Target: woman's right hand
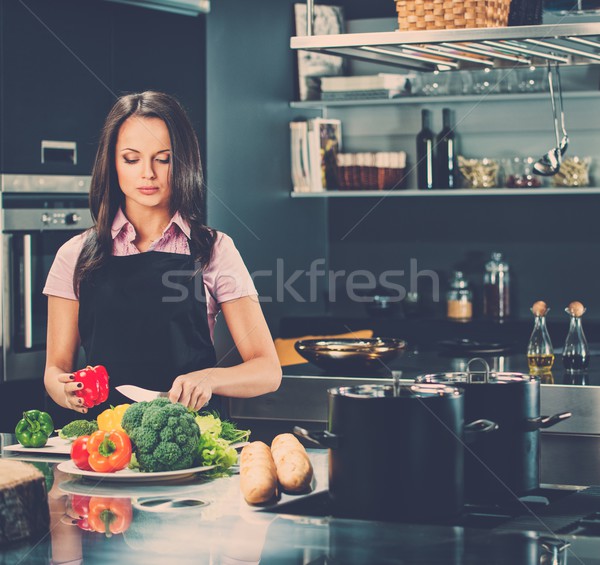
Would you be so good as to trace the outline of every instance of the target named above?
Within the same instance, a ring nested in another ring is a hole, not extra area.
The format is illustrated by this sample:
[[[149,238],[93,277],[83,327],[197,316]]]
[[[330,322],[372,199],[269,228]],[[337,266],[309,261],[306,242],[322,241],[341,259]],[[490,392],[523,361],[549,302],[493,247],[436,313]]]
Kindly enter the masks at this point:
[[[83,387],[83,384],[74,382],[74,373],[63,373],[58,375],[58,381],[64,385],[65,404],[67,408],[77,411],[83,414],[87,413],[87,409],[83,404],[83,399],[76,396],[76,392]]]

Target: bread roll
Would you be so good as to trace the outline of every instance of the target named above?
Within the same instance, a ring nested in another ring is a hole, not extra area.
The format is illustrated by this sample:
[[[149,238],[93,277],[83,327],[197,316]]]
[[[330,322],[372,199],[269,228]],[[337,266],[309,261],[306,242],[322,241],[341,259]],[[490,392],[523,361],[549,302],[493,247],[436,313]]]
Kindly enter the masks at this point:
[[[277,473],[269,447],[262,442],[256,442],[251,443],[243,448],[240,457],[240,487],[245,500],[250,504],[259,504],[264,503],[270,500],[276,495],[277,487]]]
[[[313,476],[313,468],[307,453],[304,447],[294,435],[289,434],[281,434],[275,437],[271,445],[271,450],[279,483],[284,491],[294,493],[306,491],[310,486]]]

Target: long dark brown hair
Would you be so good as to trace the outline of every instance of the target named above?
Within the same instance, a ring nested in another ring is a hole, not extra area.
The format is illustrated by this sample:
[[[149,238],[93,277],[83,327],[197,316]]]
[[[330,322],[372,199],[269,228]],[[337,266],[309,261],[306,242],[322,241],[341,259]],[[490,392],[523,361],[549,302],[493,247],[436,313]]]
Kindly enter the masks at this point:
[[[80,283],[103,264],[112,253],[112,242],[111,227],[115,215],[124,202],[124,196],[119,186],[115,162],[115,149],[119,130],[124,121],[132,116],[147,118],[159,118],[164,121],[169,131],[171,146],[171,188],[170,209],[171,215],[178,211],[182,217],[191,226],[190,253],[205,267],[210,260],[216,232],[203,224],[205,189],[198,140],[187,114],[178,101],[168,94],[151,91],[120,96],[109,113],[102,130],[92,174],[89,203],[94,225],[89,231],[75,268],[74,277],[74,289],[78,295]]]

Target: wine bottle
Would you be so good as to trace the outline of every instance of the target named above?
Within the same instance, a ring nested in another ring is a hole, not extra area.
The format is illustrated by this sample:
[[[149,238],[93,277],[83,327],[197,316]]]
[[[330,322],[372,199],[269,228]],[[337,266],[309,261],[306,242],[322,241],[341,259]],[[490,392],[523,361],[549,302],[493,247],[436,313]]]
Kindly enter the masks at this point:
[[[451,109],[443,108],[443,128],[439,133],[437,137],[436,150],[436,172],[435,183],[437,188],[456,188],[456,181],[457,177],[456,172],[456,140],[452,120]]]
[[[418,189],[434,189],[434,155],[433,151],[434,139],[434,135],[431,129],[431,112],[426,109],[422,109],[422,128],[417,137],[417,167]]]

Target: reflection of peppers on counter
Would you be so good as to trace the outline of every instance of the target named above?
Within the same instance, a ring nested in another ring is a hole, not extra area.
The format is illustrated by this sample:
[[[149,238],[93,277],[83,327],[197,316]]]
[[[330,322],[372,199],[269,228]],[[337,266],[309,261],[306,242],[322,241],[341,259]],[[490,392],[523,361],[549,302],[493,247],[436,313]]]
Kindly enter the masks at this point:
[[[127,466],[131,459],[132,448],[130,439],[126,433],[115,430],[111,432],[106,432],[99,430],[89,436],[87,447],[89,454],[88,462],[92,469],[97,472],[108,473],[119,471]]]
[[[127,498],[90,497],[89,506],[88,522],[91,530],[96,532],[105,533],[107,537],[124,532],[128,529],[132,521],[132,507],[131,500]]]
[[[121,425],[121,423],[124,413],[131,404],[122,404],[115,407],[112,406],[100,414],[97,418],[98,428],[101,430],[109,432],[115,430],[124,431]]]
[[[48,413],[37,410],[31,410],[23,412],[23,417],[18,423],[15,429],[16,440],[25,447],[37,448],[42,447],[46,444],[49,437],[54,432],[54,425],[52,419]]]
[[[89,366],[74,372],[74,382],[83,384],[83,388],[76,391],[76,396],[83,399],[84,406],[90,408],[106,401],[108,397],[109,387],[109,377],[105,367],[101,365],[94,366],[96,367]]]
[[[88,531],[93,531],[93,530],[88,521],[89,515],[89,504],[92,497],[74,494],[69,496],[71,507],[73,511],[78,517],[76,524],[81,530]]]

